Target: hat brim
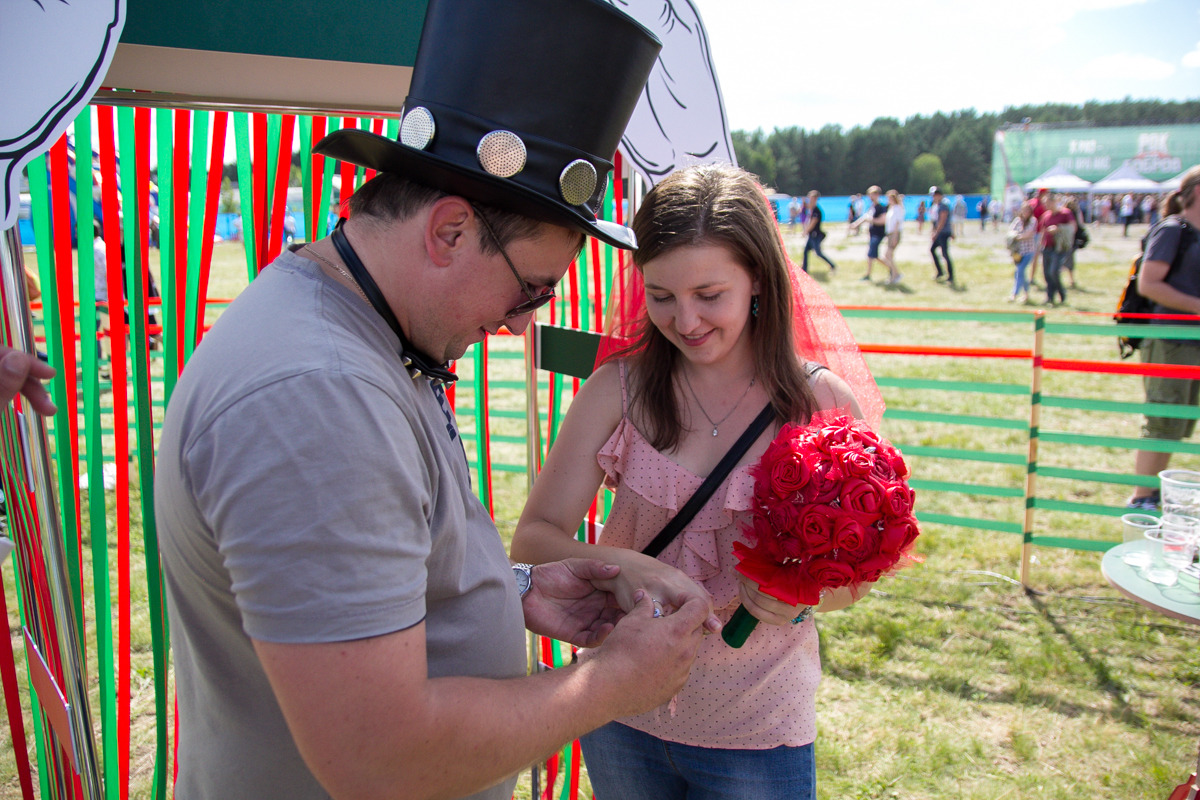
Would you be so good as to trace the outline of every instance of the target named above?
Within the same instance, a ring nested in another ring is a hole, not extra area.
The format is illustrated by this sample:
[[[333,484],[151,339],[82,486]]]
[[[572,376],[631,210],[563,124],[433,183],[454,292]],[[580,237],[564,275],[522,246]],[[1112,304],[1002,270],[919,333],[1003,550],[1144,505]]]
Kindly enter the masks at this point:
[[[636,238],[631,228],[610,221],[591,218],[564,203],[557,203],[515,182],[470,169],[427,152],[408,147],[395,140],[366,131],[354,129],[342,129],[327,135],[314,148],[315,153],[379,171],[399,174],[425,185],[505,210],[578,231],[622,249],[636,250]]]

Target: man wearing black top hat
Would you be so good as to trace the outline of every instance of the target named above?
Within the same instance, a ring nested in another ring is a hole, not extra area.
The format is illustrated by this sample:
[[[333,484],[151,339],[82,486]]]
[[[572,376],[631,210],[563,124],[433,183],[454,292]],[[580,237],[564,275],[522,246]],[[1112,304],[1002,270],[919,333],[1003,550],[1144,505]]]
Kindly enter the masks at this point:
[[[510,797],[516,772],[593,727],[658,706],[683,686],[703,630],[719,628],[704,590],[684,579],[673,597],[642,597],[623,617],[608,589],[617,569],[589,559],[513,568],[492,522],[471,490],[468,464],[443,387],[455,378],[447,364],[501,326],[521,334],[590,235],[624,249],[636,246],[629,229],[595,218],[617,144],[660,46],[650,33],[601,0],[432,0],[396,142],[361,131],[338,131],[317,145],[320,153],[381,171],[350,199],[351,217],[328,238],[282,254],[226,311],[197,349],[172,396],[160,445],[155,500],[174,650],[179,715],[177,798]],[[585,663],[527,677],[524,627],[599,651]],[[677,610],[659,619],[657,605]]]

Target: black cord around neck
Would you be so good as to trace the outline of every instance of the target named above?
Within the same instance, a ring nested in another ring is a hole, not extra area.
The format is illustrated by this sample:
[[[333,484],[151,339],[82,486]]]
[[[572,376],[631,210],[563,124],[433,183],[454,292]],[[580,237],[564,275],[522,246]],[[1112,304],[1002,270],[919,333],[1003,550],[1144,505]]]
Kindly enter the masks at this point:
[[[439,363],[429,356],[411,347],[400,326],[394,313],[386,301],[379,287],[363,264],[342,230],[344,219],[340,219],[329,237],[342,260],[374,309],[383,319],[399,339],[401,359],[410,370],[439,382],[452,383],[458,380],[458,376],[449,369],[447,363]]]

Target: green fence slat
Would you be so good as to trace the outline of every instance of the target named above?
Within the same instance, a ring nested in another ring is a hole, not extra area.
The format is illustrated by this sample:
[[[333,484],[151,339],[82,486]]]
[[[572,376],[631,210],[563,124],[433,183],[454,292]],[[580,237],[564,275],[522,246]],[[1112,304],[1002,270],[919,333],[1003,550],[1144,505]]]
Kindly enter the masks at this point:
[[[1091,324],[1065,323],[1046,323],[1046,333],[1060,335],[1085,335],[1111,337],[1125,336],[1146,337],[1151,326],[1146,323],[1110,323],[1102,325]],[[1200,327],[1194,325],[1165,323],[1152,325],[1155,338],[1166,339],[1200,339]]]
[[[1200,419],[1200,407],[1160,403],[1124,402],[1098,399],[1066,397],[1042,395],[1042,407],[1049,407],[1076,410],[1085,410],[1137,415],[1142,414],[1152,416],[1182,419]]]
[[[1093,447],[1104,447],[1161,452],[1193,454],[1200,454],[1200,443],[1178,442],[1167,440],[1101,436],[1097,435],[1041,431],[1040,436],[1042,443],[1066,444]]]
[[[1050,466],[1036,465],[1035,470],[1040,477],[1087,481],[1126,486],[1141,486],[1158,488],[1160,482],[1157,476],[1145,476],[1094,471]]]
[[[182,296],[176,274],[174,208],[174,183],[173,110],[166,108],[156,109],[157,135],[157,163],[165,166],[157,172],[159,225],[159,280],[161,291],[161,318],[164,361],[164,398],[169,399],[174,390],[180,368],[178,361],[180,331],[178,327],[178,298]]]
[[[928,480],[910,478],[909,483],[911,489],[923,491],[936,491],[963,494],[1015,498],[1025,497],[1023,487],[1009,487]]]
[[[1040,546],[1081,551],[1100,552],[1105,552],[1121,542],[1114,542],[1097,541],[1074,539],[1067,537],[1041,536],[1035,535],[1030,538],[1031,543]]]
[[[1024,532],[1020,523],[1009,523],[1001,521],[934,513],[918,512],[915,516],[919,522],[924,523],[944,524],[948,525],[994,531],[1022,536]]]
[[[1013,324],[1030,324],[1035,316],[1032,312],[1016,312],[982,313],[978,311],[918,309],[840,308],[841,315],[846,318],[899,319],[933,321],[962,321]]]
[[[252,155],[250,131],[250,117],[248,112],[235,112],[232,114],[234,125],[240,214],[242,222],[242,237],[249,281],[253,281],[258,271],[258,262],[257,247],[259,222],[253,200],[253,182]]]
[[[1043,510],[1087,514],[1096,516],[1119,517],[1128,512],[1128,509],[1092,504],[1035,497],[1031,500],[1033,508]]]
[[[950,448],[908,445],[893,443],[906,456],[919,456],[981,462],[986,463],[997,463],[1023,466],[1027,463],[1025,455],[982,451],[965,450],[954,448]]]
[[[888,407],[885,411],[883,419],[927,422],[941,424],[956,424],[974,427],[996,428],[1026,431],[1029,426],[1028,419],[1018,420],[968,415],[949,414],[934,412],[926,412],[892,408]]]
[[[916,379],[875,375],[877,386],[889,388],[898,388],[967,393],[976,393],[1006,395],[1016,395],[1028,397],[1030,389],[1028,384],[1012,384],[977,382],[949,381],[930,379]]]

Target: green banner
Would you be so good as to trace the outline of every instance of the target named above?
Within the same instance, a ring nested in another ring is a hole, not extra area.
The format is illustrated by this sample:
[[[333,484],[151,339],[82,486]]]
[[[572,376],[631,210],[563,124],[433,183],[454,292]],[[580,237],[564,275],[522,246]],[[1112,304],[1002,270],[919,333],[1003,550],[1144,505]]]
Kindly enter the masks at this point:
[[[1005,186],[1014,183],[1023,186],[1053,167],[1059,167],[1089,182],[1097,182],[1126,163],[1145,177],[1157,181],[1164,181],[1177,175],[1185,169],[1200,163],[1200,124],[1183,125],[1150,125],[1115,127],[1063,127],[1015,126],[997,131],[994,138],[991,189],[994,196],[1003,196]]]

